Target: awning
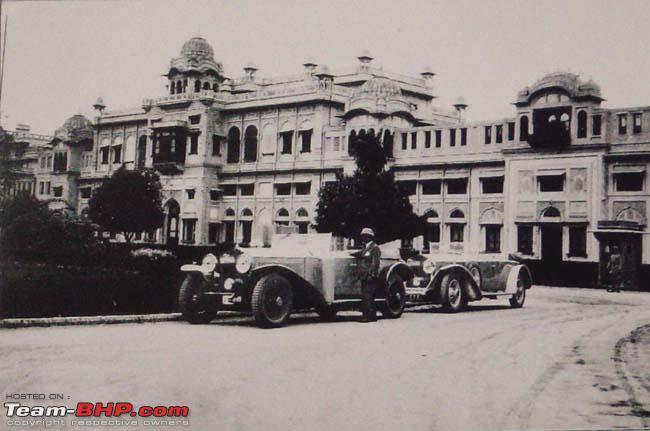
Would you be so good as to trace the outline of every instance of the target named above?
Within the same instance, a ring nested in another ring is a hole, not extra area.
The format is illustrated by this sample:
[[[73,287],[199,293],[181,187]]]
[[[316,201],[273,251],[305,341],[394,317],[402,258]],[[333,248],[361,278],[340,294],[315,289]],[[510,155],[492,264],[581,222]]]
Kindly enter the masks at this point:
[[[644,165],[613,165],[612,170],[614,174],[625,173],[635,173],[639,174],[641,173],[645,173],[646,169]]]
[[[538,171],[537,174],[538,177],[542,176],[562,176],[566,175],[566,169],[544,169]]]

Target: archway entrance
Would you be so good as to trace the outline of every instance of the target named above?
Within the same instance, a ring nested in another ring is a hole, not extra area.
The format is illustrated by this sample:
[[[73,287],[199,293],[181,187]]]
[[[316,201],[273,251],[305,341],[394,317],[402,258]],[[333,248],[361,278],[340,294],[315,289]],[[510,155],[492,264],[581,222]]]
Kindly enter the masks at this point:
[[[542,246],[541,255],[543,261],[548,264],[559,263],[562,261],[562,225],[558,224],[543,224],[541,230],[542,241],[541,246]]]
[[[167,215],[166,216],[166,224],[165,222],[166,230],[166,244],[171,247],[177,246],[179,241],[178,234],[179,224],[180,206],[175,199],[170,199],[165,206]]]

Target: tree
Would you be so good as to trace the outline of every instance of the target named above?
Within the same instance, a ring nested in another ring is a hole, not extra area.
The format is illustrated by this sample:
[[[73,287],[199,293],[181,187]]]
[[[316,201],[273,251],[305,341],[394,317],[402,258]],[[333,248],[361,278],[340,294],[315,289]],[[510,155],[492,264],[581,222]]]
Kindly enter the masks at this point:
[[[322,232],[330,232],[336,235],[350,238],[357,236],[363,227],[371,227],[375,232],[377,242],[381,243],[403,238],[409,238],[423,233],[425,224],[423,218],[416,215],[407,195],[398,187],[390,170],[385,170],[386,154],[377,137],[371,133],[353,138],[354,142],[350,142],[357,164],[357,168],[352,176],[338,175],[335,183],[327,184],[320,189],[316,213],[317,231]]]
[[[14,141],[13,136],[0,127],[0,199],[4,198],[15,183],[16,177],[14,170],[14,162],[12,158],[12,151],[14,148],[13,143]]]
[[[161,187],[158,175],[150,170],[131,171],[122,166],[114,173],[112,177],[94,192],[89,202],[89,210],[88,215],[91,220],[110,232],[123,234],[126,240],[130,242],[134,235],[139,232],[148,231],[158,228],[162,225],[164,218],[162,207]]]

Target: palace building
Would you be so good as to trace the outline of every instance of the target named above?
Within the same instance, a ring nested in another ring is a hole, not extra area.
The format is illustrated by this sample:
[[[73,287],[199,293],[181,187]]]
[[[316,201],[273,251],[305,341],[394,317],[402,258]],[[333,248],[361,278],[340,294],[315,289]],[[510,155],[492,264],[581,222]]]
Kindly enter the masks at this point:
[[[228,78],[207,40],[196,36],[185,43],[166,71],[167,84],[163,96],[145,99],[140,106],[118,112],[107,109],[100,98],[95,105],[97,116],[92,122],[77,114],[66,121],[47,145],[38,147],[33,165],[30,189],[40,198],[64,203],[82,214],[93,191],[121,165],[130,169],[153,168],[160,173],[167,217],[163,228],[140,235],[139,240],[171,245],[205,245],[226,240],[259,247],[268,228],[287,226],[304,233],[312,231],[319,188],[340,172],[351,173],[355,166],[349,145],[351,136],[368,133],[378,136],[391,156],[388,164],[419,214],[428,216],[428,237],[416,243],[434,253],[516,253],[535,264],[597,264],[614,252],[621,253],[627,266],[650,265],[650,240],[647,221],[650,198],[650,106],[613,109],[600,107],[604,100],[599,85],[570,73],[553,73],[535,81],[515,95],[512,117],[488,122],[465,122],[462,115],[467,106],[461,98],[452,110],[436,107],[433,72],[425,68],[418,76],[399,75],[374,67],[371,55],[365,51],[351,70],[335,72],[310,60],[303,64],[300,74],[262,79],[253,63],[245,67],[241,78]]]

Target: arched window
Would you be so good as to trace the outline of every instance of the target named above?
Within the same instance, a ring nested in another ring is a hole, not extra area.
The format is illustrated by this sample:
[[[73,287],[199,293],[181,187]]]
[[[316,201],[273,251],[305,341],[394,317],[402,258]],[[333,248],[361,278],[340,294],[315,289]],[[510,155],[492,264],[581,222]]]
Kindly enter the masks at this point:
[[[278,209],[277,216],[278,218],[285,217],[289,217],[289,213],[287,209],[283,208],[282,207],[279,211]]]
[[[227,155],[227,163],[239,163],[240,155],[240,130],[236,126],[232,126],[228,132]]]
[[[175,94],[175,82],[172,81],[170,84],[170,93],[171,95]]]
[[[424,214],[424,217],[426,221],[426,234],[424,244],[424,252],[431,252],[431,244],[439,244],[441,236],[440,223],[439,215],[435,210],[431,209]]]
[[[216,92],[218,91],[218,84],[216,83],[214,83],[212,87],[212,90]]]
[[[142,168],[145,166],[146,162],[147,137],[148,136],[144,135],[139,138],[137,152],[137,166],[138,168]]]
[[[553,207],[549,207],[543,211],[542,216],[546,218],[557,218],[561,216],[560,212],[557,208]]]
[[[203,90],[210,90],[210,83],[206,81],[206,82],[203,83]]]
[[[229,208],[225,210],[224,217],[229,218],[233,218],[235,217],[235,213],[234,209],[230,208]]]
[[[296,218],[295,223],[298,228],[298,233],[303,234],[308,233],[309,223],[309,217],[308,212],[304,208],[300,208],[296,213]]]
[[[275,224],[279,226],[288,226],[289,224],[289,213],[287,209],[286,208],[282,208],[277,211],[275,219]]]
[[[465,216],[463,212],[459,209],[454,209],[450,214],[450,218],[464,218]]]
[[[255,162],[257,159],[258,129],[252,125],[247,127],[245,132],[244,153],[244,162]]]
[[[577,128],[577,137],[580,138],[586,138],[587,136],[587,115],[586,111],[580,111],[578,114],[577,119],[578,123]]]
[[[250,244],[252,237],[252,228],[253,214],[251,210],[247,208],[242,210],[240,223],[241,227],[241,240],[242,244]]]
[[[179,94],[183,93],[183,85],[181,81],[180,80],[176,82],[176,93]]]
[[[200,92],[201,86],[201,82],[200,80],[196,80],[194,86],[194,92]]]
[[[251,210],[247,208],[246,208],[242,210],[241,214],[242,218],[249,217],[247,218],[253,217],[253,214]]]
[[[386,157],[391,158],[393,157],[393,134],[388,130],[387,129],[384,133],[383,144],[384,152],[386,156]]]
[[[529,134],[529,121],[528,116],[523,115],[520,119],[520,140],[528,140]]]
[[[261,144],[261,151],[262,155],[271,155],[275,154],[275,150],[277,142],[277,131],[274,125],[269,123],[265,125],[262,129]]]

